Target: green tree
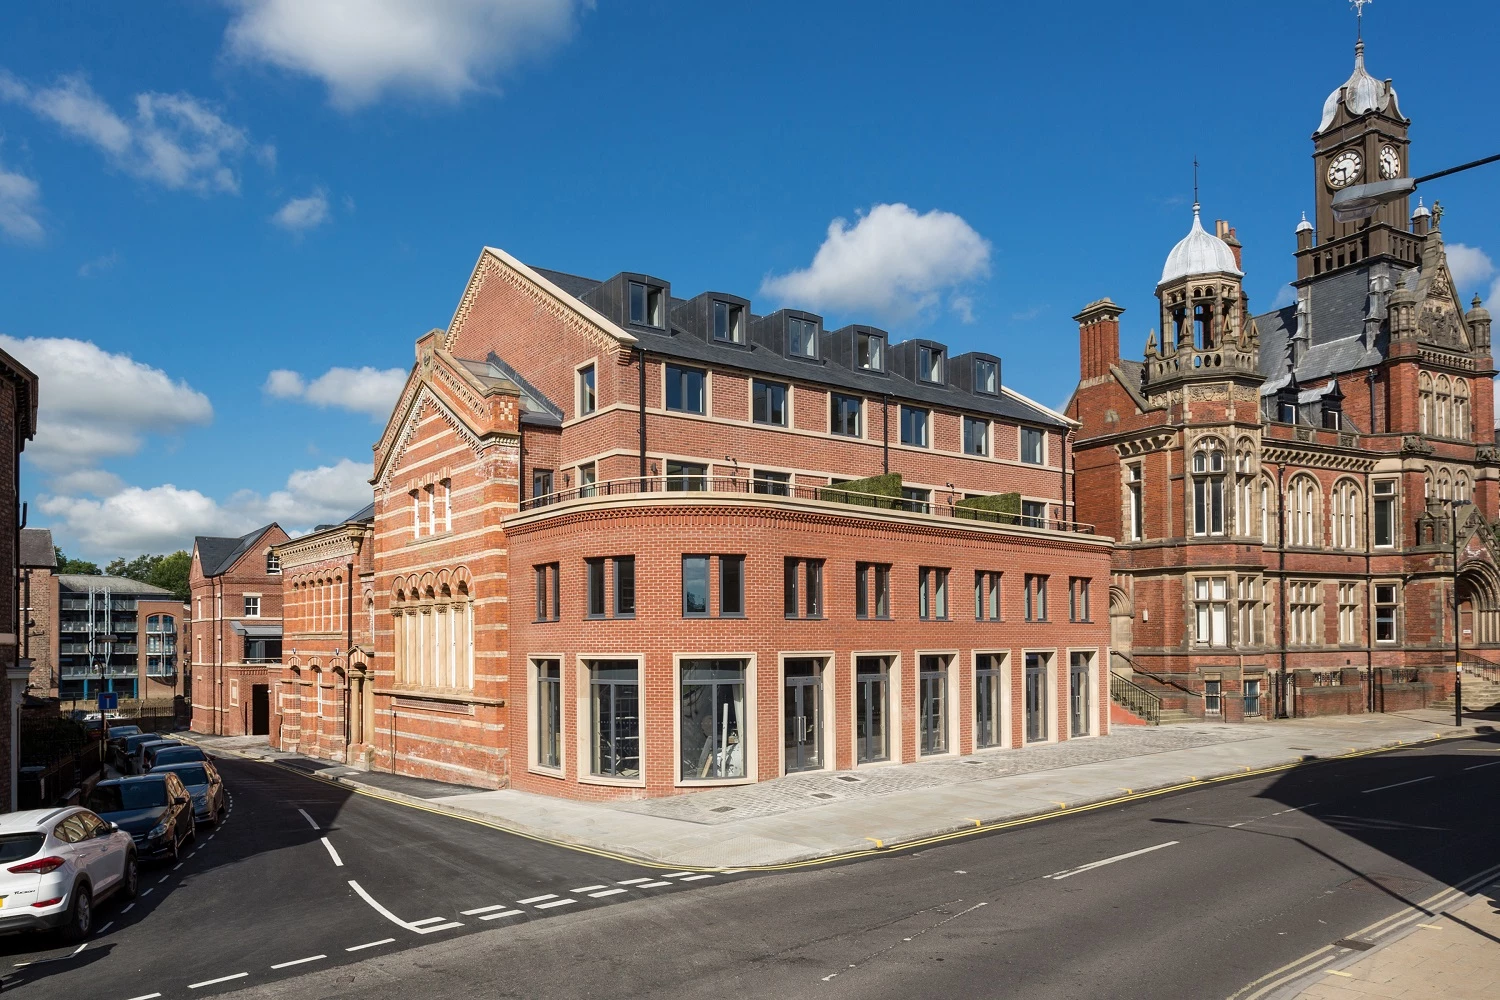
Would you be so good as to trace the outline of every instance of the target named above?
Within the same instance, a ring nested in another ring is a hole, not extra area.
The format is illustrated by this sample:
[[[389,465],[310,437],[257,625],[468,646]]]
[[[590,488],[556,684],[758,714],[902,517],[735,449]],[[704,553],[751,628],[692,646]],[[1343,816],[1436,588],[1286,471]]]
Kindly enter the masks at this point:
[[[164,557],[159,555],[143,554],[128,561],[122,557],[114,559],[105,568],[105,575],[121,577],[148,583],[150,575],[158,564]]]
[[[55,572],[59,574],[92,575],[101,575],[100,569],[96,563],[66,557],[60,547],[54,546],[57,567]]]
[[[145,582],[169,590],[180,600],[185,601],[189,600],[189,577],[192,558],[191,553],[185,550],[179,550],[170,554],[158,557]]]

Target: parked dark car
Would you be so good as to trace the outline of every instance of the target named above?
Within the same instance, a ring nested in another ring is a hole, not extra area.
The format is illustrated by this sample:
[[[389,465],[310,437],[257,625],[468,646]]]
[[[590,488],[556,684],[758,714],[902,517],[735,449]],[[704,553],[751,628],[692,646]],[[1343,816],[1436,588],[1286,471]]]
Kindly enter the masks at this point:
[[[111,745],[129,736],[142,733],[141,727],[133,725],[111,725],[108,731],[107,740]]]
[[[171,746],[186,746],[180,740],[163,739],[142,744],[137,748],[135,766],[134,770],[136,774],[146,774],[154,765],[154,754],[161,749]]]
[[[89,795],[85,805],[103,819],[130,834],[140,857],[177,859],[183,845],[197,837],[191,796],[177,775],[170,773],[141,775],[100,781]]]
[[[152,750],[153,756],[150,770],[154,771],[168,764],[199,762],[209,760],[207,755],[200,747],[189,745],[163,746]]]
[[[193,800],[195,818],[197,822],[219,824],[228,810],[223,782],[214,765],[205,759],[201,761],[159,764],[151,773],[173,773],[182,781]]]
[[[133,736],[125,737],[120,743],[118,747],[112,747],[116,767],[123,773],[133,773],[139,749],[143,744],[161,741],[163,737],[155,733],[139,733]]]

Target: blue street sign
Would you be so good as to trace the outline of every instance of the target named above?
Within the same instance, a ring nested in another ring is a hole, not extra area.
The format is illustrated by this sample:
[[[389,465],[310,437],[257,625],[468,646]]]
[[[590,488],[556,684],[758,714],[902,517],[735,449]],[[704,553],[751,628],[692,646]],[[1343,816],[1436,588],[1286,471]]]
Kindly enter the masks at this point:
[[[118,694],[115,692],[105,692],[103,691],[98,693],[98,705],[100,712],[113,711],[118,709]]]

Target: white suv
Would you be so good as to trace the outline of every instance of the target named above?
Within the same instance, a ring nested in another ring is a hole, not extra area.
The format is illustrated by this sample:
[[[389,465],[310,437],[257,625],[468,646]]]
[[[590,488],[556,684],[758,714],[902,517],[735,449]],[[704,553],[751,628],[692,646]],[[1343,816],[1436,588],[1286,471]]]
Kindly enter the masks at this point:
[[[138,870],[136,853],[131,836],[85,808],[67,807],[0,815],[0,932],[61,928],[68,940],[81,941],[92,930],[94,905],[115,892],[132,899],[138,892]]]

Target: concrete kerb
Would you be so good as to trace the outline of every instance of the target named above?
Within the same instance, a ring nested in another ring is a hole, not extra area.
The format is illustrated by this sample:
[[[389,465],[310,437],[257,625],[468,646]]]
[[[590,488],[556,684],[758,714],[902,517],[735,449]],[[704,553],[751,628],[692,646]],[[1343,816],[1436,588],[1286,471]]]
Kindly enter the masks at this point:
[[[741,871],[777,871],[841,862],[899,852],[1174,793],[1331,761],[1372,755],[1416,746],[1495,733],[1493,725],[1481,724],[1437,732],[1422,740],[1389,741],[1332,755],[1303,754],[1258,767],[1205,772],[1186,781],[1176,780],[1129,790],[1127,794],[1084,797],[1064,805],[1000,815],[967,817],[960,821],[941,824],[920,835],[889,842],[850,833],[846,846],[808,850],[791,847],[786,856],[768,864],[713,865],[653,856],[649,846],[606,844],[572,835],[561,829],[533,827],[480,810],[365,784],[352,776],[325,776],[229,748],[209,746],[216,752],[269,764],[303,776],[349,788],[357,794],[474,823],[539,842],[649,868],[670,867],[704,872]],[[876,846],[858,846],[862,842]]]

